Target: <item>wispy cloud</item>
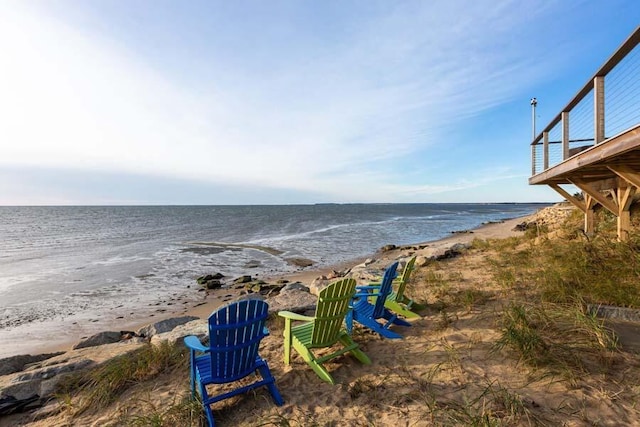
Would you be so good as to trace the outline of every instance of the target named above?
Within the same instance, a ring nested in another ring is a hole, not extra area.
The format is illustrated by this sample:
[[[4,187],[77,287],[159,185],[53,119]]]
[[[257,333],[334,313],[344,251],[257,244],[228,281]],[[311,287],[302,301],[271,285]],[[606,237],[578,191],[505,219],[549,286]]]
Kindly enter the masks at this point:
[[[384,162],[396,161],[432,144],[443,143],[442,127],[493,107],[522,90],[522,84],[543,72],[531,62],[522,38],[513,36],[544,12],[547,4],[495,1],[489,9],[483,2],[455,2],[381,3],[362,18],[350,20],[342,38],[315,45],[311,51],[268,52],[278,64],[278,73],[239,69],[210,53],[201,60],[211,69],[210,78],[193,83],[152,66],[127,45],[74,26],[45,12],[14,3],[0,4],[0,41],[2,78],[0,82],[0,138],[3,142],[0,164],[23,167],[72,168],[193,179],[220,184],[259,186],[321,193],[338,200],[396,200],[398,194],[425,195],[478,185],[479,179],[443,185],[425,182],[398,182],[396,168],[381,168]],[[249,51],[239,51],[238,56],[254,54]]]

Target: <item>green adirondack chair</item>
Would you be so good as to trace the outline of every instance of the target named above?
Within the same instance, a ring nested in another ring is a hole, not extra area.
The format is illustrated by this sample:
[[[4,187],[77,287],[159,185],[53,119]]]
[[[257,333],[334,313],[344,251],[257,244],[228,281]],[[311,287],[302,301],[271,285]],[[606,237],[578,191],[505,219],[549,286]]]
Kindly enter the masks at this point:
[[[421,310],[425,308],[425,305],[420,304],[405,295],[406,286],[408,282],[415,263],[416,257],[412,257],[406,264],[401,276],[394,279],[393,284],[397,286],[397,289],[392,291],[387,297],[385,303],[385,307],[390,310],[407,318],[420,318],[421,316],[412,310]],[[371,286],[379,286],[382,282],[376,282],[368,284]],[[372,303],[375,302],[375,297],[372,297]]]
[[[349,352],[364,364],[371,364],[371,360],[359,347],[343,327],[343,322],[349,307],[350,300],[355,293],[356,281],[350,278],[336,281],[320,292],[316,308],[315,316],[306,316],[287,311],[279,311],[278,315],[285,318],[284,345],[284,364],[290,364],[291,345],[312,368],[321,379],[331,384],[335,384],[334,380],[322,363]],[[313,354],[312,349],[331,347],[339,341],[343,345],[342,349],[318,358]],[[295,326],[291,325],[293,320],[306,322]]]

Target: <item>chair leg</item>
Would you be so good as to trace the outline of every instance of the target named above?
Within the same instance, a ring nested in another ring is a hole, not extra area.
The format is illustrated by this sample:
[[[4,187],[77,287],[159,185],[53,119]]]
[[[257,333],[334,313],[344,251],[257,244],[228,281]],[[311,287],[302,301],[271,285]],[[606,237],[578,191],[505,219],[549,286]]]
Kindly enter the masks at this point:
[[[215,427],[215,423],[212,410],[209,403],[206,403],[210,400],[206,388],[205,384],[199,383],[200,389],[200,394],[202,401],[204,411],[210,427]]]
[[[362,363],[366,365],[370,365],[372,363],[369,357],[368,357],[358,346],[350,351],[353,356]],[[342,344],[346,347],[348,347],[354,344],[353,339],[347,333],[342,333],[339,339]]]
[[[353,325],[353,310],[349,309],[345,317],[345,323],[346,329],[349,335],[353,334],[352,333]]]
[[[389,322],[385,325],[385,329],[389,329],[387,328],[393,324],[403,326],[410,326],[412,325],[408,322],[400,318],[387,310],[386,309],[384,314],[383,312],[383,318],[387,320]]]
[[[331,384],[335,384],[334,380],[327,370],[320,364],[316,360],[314,356],[309,349],[301,345],[295,347],[302,357],[311,367],[318,376],[323,380]]]
[[[192,349],[190,352],[190,380],[191,398],[195,400],[195,395],[196,391],[195,386],[195,378],[196,374],[195,369],[196,364],[195,361],[195,353]]]
[[[281,406],[285,403],[280,393],[275,384],[275,379],[272,375],[266,361],[258,367],[258,369],[263,379],[267,381],[267,386],[272,397],[274,401],[278,406]]]
[[[284,342],[284,364],[289,366],[290,362],[290,355],[292,342],[291,325],[291,319],[285,319]]]
[[[413,312],[404,307],[400,304],[394,301],[388,301],[385,303],[385,307],[390,310],[407,318],[420,318],[421,316],[416,313]]]

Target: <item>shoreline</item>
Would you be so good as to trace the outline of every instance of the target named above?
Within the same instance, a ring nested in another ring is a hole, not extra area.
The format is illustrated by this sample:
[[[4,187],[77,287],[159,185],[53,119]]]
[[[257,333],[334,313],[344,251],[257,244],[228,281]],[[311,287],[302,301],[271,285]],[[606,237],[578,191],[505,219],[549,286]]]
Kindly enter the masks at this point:
[[[504,238],[519,235],[523,232],[512,231],[516,225],[534,216],[536,213],[524,216],[512,218],[496,223],[482,224],[476,228],[468,230],[452,232],[449,236],[436,240],[399,246],[393,249],[383,252],[379,250],[364,256],[347,260],[337,264],[282,274],[260,277],[258,278],[270,283],[282,280],[301,283],[308,287],[316,278],[330,274],[334,271],[343,271],[361,263],[368,259],[372,259],[371,267],[383,269],[387,265],[394,260],[406,256],[406,252],[410,251],[415,255],[420,255],[426,251],[430,251],[448,248],[458,243],[467,244],[476,239]],[[144,318],[126,320],[116,319],[103,323],[101,328],[96,332],[92,332],[87,336],[106,331],[136,331],[145,326],[170,318],[186,316],[193,316],[204,320],[216,309],[226,302],[234,300],[241,295],[241,290],[230,287],[209,291],[200,302],[184,305],[177,311],[177,305],[169,305],[157,306],[165,311],[148,315]],[[79,333],[73,337],[69,335],[58,342],[41,343],[34,343],[31,350],[20,351],[11,355],[3,355],[2,358],[29,354],[33,355],[57,352],[69,352],[86,335],[79,326]],[[62,331],[53,330],[51,335],[55,336]]]

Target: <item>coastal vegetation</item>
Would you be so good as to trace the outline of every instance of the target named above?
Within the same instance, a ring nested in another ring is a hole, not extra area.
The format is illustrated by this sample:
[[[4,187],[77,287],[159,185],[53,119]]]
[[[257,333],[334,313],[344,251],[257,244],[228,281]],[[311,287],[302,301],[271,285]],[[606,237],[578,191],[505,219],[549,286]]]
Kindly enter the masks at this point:
[[[269,319],[270,336],[265,338],[261,354],[268,360],[285,399],[285,406],[276,408],[262,392],[235,398],[216,409],[218,425],[279,426],[384,425],[407,419],[407,425],[481,426],[582,425],[637,425],[640,421],[640,346],[637,341],[640,331],[637,323],[605,319],[599,314],[604,305],[633,310],[640,308],[640,239],[635,235],[624,244],[615,240],[615,223],[601,211],[598,234],[587,237],[581,230],[581,215],[573,214],[561,224],[531,223],[523,235],[504,239],[475,240],[458,258],[432,260],[415,271],[407,289],[415,299],[428,305],[401,340],[389,342],[361,329],[354,329],[354,338],[375,363],[364,367],[344,356],[331,366],[339,385],[333,386],[320,382],[304,368],[282,366],[282,320],[274,316]],[[105,425],[159,426],[180,425],[200,425],[202,418],[198,403],[189,401],[188,353],[180,343],[146,347],[72,378],[58,391],[57,417],[70,425],[99,421]]]

